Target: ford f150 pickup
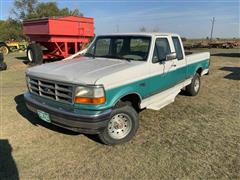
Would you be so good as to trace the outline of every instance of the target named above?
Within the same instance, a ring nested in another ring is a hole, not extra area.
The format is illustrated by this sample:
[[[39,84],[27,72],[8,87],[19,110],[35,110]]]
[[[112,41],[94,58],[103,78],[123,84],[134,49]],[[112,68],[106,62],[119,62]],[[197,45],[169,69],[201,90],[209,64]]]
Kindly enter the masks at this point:
[[[126,34],[114,34],[97,36],[93,42],[91,43],[82,56],[67,60],[44,64],[27,69],[26,74],[26,80],[29,91],[24,94],[26,104],[28,109],[36,113],[43,120],[61,127],[75,131],[90,134],[97,134],[103,143],[111,145],[117,144],[129,141],[135,134],[139,125],[138,111],[144,108],[158,110],[172,102],[180,91],[183,90],[189,95],[194,96],[198,94],[201,84],[200,77],[208,73],[210,55],[208,52],[186,55],[179,35],[170,33],[128,33]]]

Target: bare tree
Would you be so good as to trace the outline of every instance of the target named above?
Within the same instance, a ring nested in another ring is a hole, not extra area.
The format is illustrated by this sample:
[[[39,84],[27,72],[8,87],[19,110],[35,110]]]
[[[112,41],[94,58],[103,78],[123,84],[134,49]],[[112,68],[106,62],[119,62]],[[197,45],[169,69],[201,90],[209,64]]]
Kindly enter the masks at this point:
[[[147,31],[145,27],[143,26],[139,28],[139,31],[142,32],[146,32]]]
[[[160,30],[158,26],[155,26],[152,31],[153,32],[159,32]]]

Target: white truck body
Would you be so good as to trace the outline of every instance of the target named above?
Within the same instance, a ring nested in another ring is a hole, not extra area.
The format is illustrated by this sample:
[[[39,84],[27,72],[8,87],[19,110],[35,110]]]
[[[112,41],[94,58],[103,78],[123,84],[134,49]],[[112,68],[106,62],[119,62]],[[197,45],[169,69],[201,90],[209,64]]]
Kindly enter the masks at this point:
[[[181,90],[192,83],[193,79],[196,75],[202,76],[208,73],[209,69],[209,65],[210,53],[206,52],[188,55],[185,55],[180,36],[176,34],[168,33],[129,33],[125,34],[115,34],[98,36],[89,47],[83,52],[85,55],[78,57],[72,56],[73,59],[67,59],[30,68],[26,72],[29,90],[30,92],[25,94],[26,102],[37,103],[41,109],[48,112],[48,109],[55,109],[72,113],[77,116],[84,117],[89,115],[95,117],[104,114],[110,114],[118,102],[126,98],[133,103],[137,103],[137,107],[141,109],[146,108],[157,110],[172,102]],[[97,87],[101,86],[104,90],[104,102],[99,104],[83,103],[76,102],[76,89],[78,86],[89,87]],[[60,83],[65,84],[72,90],[70,100],[66,103],[60,98],[58,98],[57,89],[53,92],[47,86],[42,89],[41,84],[55,84],[55,88]],[[111,49],[107,49],[108,53],[112,51],[119,53],[129,51],[120,58],[107,55],[103,56],[95,56],[98,50],[100,54],[106,51],[105,47],[108,42]],[[33,108],[28,108],[35,112],[38,111]],[[37,82],[38,86],[31,88]],[[65,128],[73,129],[73,126]],[[133,100],[128,98],[134,97]],[[98,41],[102,43],[98,45]]]

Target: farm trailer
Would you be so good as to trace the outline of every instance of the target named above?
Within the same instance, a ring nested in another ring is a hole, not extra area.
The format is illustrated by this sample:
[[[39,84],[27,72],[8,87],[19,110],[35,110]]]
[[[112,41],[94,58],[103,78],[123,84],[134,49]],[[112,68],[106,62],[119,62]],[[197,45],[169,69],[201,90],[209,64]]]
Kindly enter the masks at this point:
[[[85,17],[73,16],[67,16],[65,17],[57,17],[28,20],[23,22],[23,30],[24,34],[30,38],[31,43],[27,49],[27,54],[28,60],[34,62],[32,63],[41,64],[44,59],[62,59],[67,57],[72,54],[74,54],[80,50],[84,49],[86,45],[94,36],[94,19]]]

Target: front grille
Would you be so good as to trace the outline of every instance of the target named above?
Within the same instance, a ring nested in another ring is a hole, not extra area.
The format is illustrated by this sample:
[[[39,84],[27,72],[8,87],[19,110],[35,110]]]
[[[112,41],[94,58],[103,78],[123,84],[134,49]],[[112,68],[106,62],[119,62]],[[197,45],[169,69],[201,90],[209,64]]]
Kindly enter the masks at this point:
[[[62,102],[71,103],[73,102],[73,86],[66,84],[52,81],[39,79],[34,77],[29,77],[28,79],[28,83],[29,91],[34,94],[54,100]]]

